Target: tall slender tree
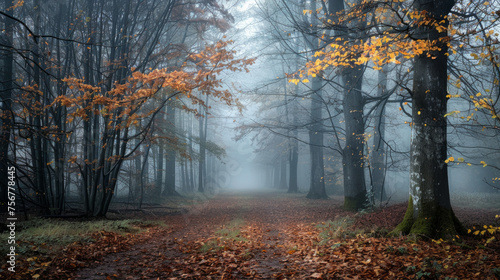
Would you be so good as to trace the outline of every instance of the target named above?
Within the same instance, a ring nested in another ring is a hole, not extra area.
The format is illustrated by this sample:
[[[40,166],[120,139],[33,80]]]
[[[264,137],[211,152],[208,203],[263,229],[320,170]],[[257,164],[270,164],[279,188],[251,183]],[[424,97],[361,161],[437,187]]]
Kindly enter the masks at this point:
[[[9,151],[11,134],[13,121],[12,106],[12,99],[14,72],[13,65],[14,57],[13,55],[14,51],[13,40],[14,32],[13,28],[14,22],[9,16],[13,16],[12,1],[4,0],[3,6],[8,16],[3,16],[3,23],[4,31],[0,38],[0,52],[2,56],[1,61],[2,64],[0,68],[1,85],[0,92],[1,107],[0,118],[1,123],[0,146],[0,213],[7,211],[8,181],[7,171],[10,166],[9,161]]]
[[[311,79],[310,112],[311,118],[309,128],[309,137],[311,165],[310,188],[306,198],[319,199],[327,198],[325,186],[324,159],[323,150],[324,143],[323,124],[322,110],[323,112],[323,100],[322,96],[323,86],[323,81],[321,76],[316,76]],[[320,49],[319,30],[317,29],[319,22],[316,13],[311,13],[310,18],[305,20],[311,28],[309,35],[304,37],[310,50],[312,51]],[[310,6],[310,11],[316,11],[317,9],[316,1],[311,1]]]
[[[378,73],[378,78],[377,95],[383,99],[379,102],[375,111],[374,121],[373,142],[370,158],[371,177],[372,195],[381,201],[386,199],[386,193],[384,187],[386,174],[385,149],[385,108],[387,103],[387,99],[385,96],[387,92],[388,65],[384,65]]]
[[[345,145],[343,149],[343,167],[344,189],[344,208],[351,210],[358,210],[364,207],[366,200],[366,188],[364,170],[364,147],[365,137],[363,112],[364,106],[364,99],[362,95],[362,85],[365,68],[364,64],[356,64],[350,61],[355,61],[359,54],[351,53],[351,60],[344,66],[340,66],[343,85],[344,89],[343,98],[343,109],[345,124]],[[363,39],[363,25],[367,23],[364,15],[354,18],[347,22],[340,23],[340,27],[336,28],[335,37],[342,39],[345,43],[353,45]],[[341,13],[349,13],[350,11],[344,7],[345,4],[343,0],[330,0],[329,4],[333,19],[332,22],[339,22],[338,17]],[[353,1],[352,4],[359,5],[360,1]]]

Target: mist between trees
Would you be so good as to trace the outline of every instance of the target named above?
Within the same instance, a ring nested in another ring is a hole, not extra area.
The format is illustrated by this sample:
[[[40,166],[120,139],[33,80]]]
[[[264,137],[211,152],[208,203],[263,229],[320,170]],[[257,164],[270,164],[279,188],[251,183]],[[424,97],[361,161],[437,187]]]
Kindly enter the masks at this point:
[[[498,129],[500,5],[499,1],[324,1],[304,0],[210,1],[156,0],[134,1],[4,1],[0,13],[2,28],[0,47],[2,67],[0,161],[2,211],[7,211],[7,168],[16,166],[17,197],[23,211],[39,211],[49,216],[77,213],[87,216],[105,216],[114,202],[140,209],[145,203],[160,203],[164,197],[202,192],[204,199],[223,189],[246,188],[277,188],[293,193],[304,191],[309,199],[325,199],[333,195],[343,196],[345,209],[356,211],[380,205],[397,198],[409,199],[408,212],[395,233],[415,233],[438,237],[453,236],[464,231],[451,208],[450,191],[498,193]]]

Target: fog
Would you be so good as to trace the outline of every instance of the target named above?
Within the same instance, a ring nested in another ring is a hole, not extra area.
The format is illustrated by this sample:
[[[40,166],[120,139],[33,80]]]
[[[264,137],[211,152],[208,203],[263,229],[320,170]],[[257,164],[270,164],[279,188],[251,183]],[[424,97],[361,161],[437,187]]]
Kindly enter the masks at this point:
[[[440,278],[489,279],[500,274],[500,107],[500,0],[476,1],[210,0],[75,0],[13,1],[0,1],[0,217],[0,237],[6,241],[0,249],[6,261],[0,270],[0,279],[130,279],[381,279]]]
[[[145,203],[161,203],[165,197],[215,194],[225,190],[271,190],[294,193],[316,199],[362,197],[355,210],[366,204],[407,201],[412,184],[410,170],[424,161],[417,157],[427,153],[439,174],[430,175],[422,171],[413,171],[413,177],[430,181],[438,177],[449,186],[452,195],[471,192],[498,195],[500,174],[499,125],[499,73],[495,63],[480,58],[476,52],[482,41],[453,37],[447,57],[447,86],[436,95],[448,106],[437,114],[430,102],[420,108],[414,106],[415,77],[424,73],[413,68],[419,56],[390,53],[388,58],[372,49],[372,42],[387,52],[397,49],[399,41],[379,42],[384,32],[369,25],[351,28],[361,18],[351,18],[341,33],[332,23],[324,2],[271,0],[203,1],[179,5],[176,1],[135,1],[134,14],[118,2],[76,1],[71,8],[50,0],[37,11],[39,19],[33,19],[34,2],[23,4],[14,12],[21,26],[8,34],[12,43],[2,60],[6,68],[2,112],[12,112],[13,120],[2,117],[2,160],[18,167],[20,184],[29,202],[49,213],[62,214],[66,198],[82,202],[89,216],[103,216],[115,198],[137,207]],[[420,137],[414,124],[436,128],[433,133]],[[478,26],[458,21],[457,30],[471,30]],[[491,27],[483,41],[491,40],[498,28],[495,22]],[[34,52],[24,56],[25,47]],[[419,149],[412,161],[410,153]],[[31,29],[45,35],[33,35]],[[417,120],[430,118],[420,125]]]
[[[291,93],[292,87],[285,76],[295,72],[293,59],[283,62],[282,58],[293,57],[292,51],[279,42],[280,35],[270,26],[269,11],[263,8],[261,1],[244,1],[235,7],[236,20],[233,29],[225,36],[238,42],[237,46],[242,55],[249,55],[257,57],[256,64],[249,66],[249,73],[233,73],[226,78],[226,83],[236,85],[239,91],[238,97],[244,105],[242,113],[232,112],[233,123],[221,130],[215,129],[218,134],[223,134],[227,153],[221,173],[230,174],[229,183],[222,186],[226,189],[257,190],[266,189],[280,189],[274,176],[281,163],[280,157],[286,157],[289,150],[289,135],[295,126],[297,130],[299,158],[297,176],[299,192],[308,193],[310,185],[310,156],[307,128],[299,123],[306,123],[309,117],[307,85],[303,88],[304,93]],[[454,193],[484,192],[493,193],[498,191],[495,187],[496,168],[483,167],[479,162],[485,161],[494,166],[498,163],[498,157],[488,151],[495,141],[486,143],[478,143],[475,135],[462,132],[469,129],[458,117],[449,119],[449,130],[450,156],[461,155],[466,160],[449,164],[448,172],[450,190]],[[399,201],[407,199],[409,183],[409,159],[411,127],[411,119],[406,113],[411,111],[411,102],[401,89],[397,89],[392,97],[385,105],[385,135],[383,140],[387,146],[386,150],[387,168],[385,175],[384,188],[387,194],[387,198]],[[325,161],[331,161],[333,165],[326,164],[327,174],[325,179],[327,192],[331,195],[343,195],[342,171],[339,165],[342,159],[331,130],[325,117],[324,155]],[[367,69],[363,82],[363,90],[368,98],[376,95],[377,83],[377,71]],[[290,105],[293,100],[298,100],[299,106],[289,114],[298,116],[298,124],[288,125],[283,116],[286,104]],[[366,115],[367,145],[370,149],[373,144],[373,129],[376,121],[372,115]],[[448,111],[458,110],[465,111],[471,109],[468,103],[458,99],[451,99]],[[401,78],[399,73],[390,72],[387,79],[387,88],[396,88]],[[325,85],[325,99],[334,100],[340,85]],[[271,23],[277,25],[282,24],[282,33],[292,31],[293,27],[287,20]],[[365,111],[374,114],[376,102],[368,102],[365,106]],[[289,183],[290,162],[286,162],[286,187]],[[336,118],[338,130],[343,131],[342,125],[343,121],[341,116]],[[371,184],[370,173],[366,168],[365,174],[368,189]],[[332,110],[341,103],[328,103]],[[477,149],[472,149],[473,144],[477,142]],[[323,107],[323,116],[325,116],[327,108]],[[289,101],[284,102],[286,95]],[[268,33],[262,36],[262,31]]]

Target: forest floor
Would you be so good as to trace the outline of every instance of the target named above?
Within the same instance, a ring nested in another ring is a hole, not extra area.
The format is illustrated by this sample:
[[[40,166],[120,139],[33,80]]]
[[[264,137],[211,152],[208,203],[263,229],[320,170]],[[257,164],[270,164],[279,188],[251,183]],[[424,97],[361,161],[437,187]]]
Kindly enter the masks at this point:
[[[5,279],[229,279],[449,279],[500,279],[500,235],[496,232],[496,239],[488,232],[458,238],[454,241],[424,240],[408,237],[387,238],[386,234],[402,220],[407,203],[399,203],[375,210],[356,214],[342,210],[342,197],[332,197],[328,200],[306,200],[303,195],[291,195],[275,192],[255,193],[221,193],[209,199],[200,198],[179,204],[175,212],[172,207],[151,209],[145,212],[122,213],[110,218],[122,218],[127,215],[149,220],[160,220],[164,225],[144,223],[142,232],[125,234],[105,231],[93,232],[88,242],[76,241],[57,251],[45,254],[22,255],[17,258],[16,273],[8,272],[4,263],[0,278]],[[479,210],[475,208],[455,208],[457,215],[467,227],[489,225],[499,226],[500,219],[495,219],[500,209]]]

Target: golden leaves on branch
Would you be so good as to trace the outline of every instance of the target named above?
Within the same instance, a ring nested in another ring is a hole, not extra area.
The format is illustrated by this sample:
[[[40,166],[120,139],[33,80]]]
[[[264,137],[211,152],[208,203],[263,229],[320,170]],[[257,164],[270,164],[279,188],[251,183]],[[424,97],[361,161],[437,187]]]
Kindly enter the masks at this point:
[[[381,70],[383,65],[390,63],[399,64],[406,60],[408,60],[420,55],[426,55],[433,58],[433,53],[440,51],[441,49],[439,41],[445,43],[447,39],[437,40],[409,40],[407,35],[399,36],[393,36],[388,35],[379,37],[373,37],[366,41],[361,40],[354,44],[346,40],[339,38],[331,44],[324,50],[317,51],[313,56],[318,59],[306,63],[307,74],[313,76],[330,67],[351,67],[364,64],[372,61],[374,70]]]
[[[7,8],[6,11],[13,10],[14,10],[23,6],[24,4],[24,0],[14,0],[16,1],[12,1],[12,3],[13,5]]]
[[[451,52],[456,53],[456,48],[464,45],[455,46],[451,44],[452,37],[461,35],[459,30],[448,24],[448,17],[435,17],[430,13],[423,11],[410,10],[410,8],[389,8],[382,5],[372,11],[373,19],[366,25],[362,35],[349,33],[354,31],[350,26],[355,19],[360,17],[360,11],[364,11],[364,18],[367,13],[363,6],[368,4],[363,2],[345,12],[337,15],[335,22],[330,19],[324,23],[328,26],[332,25],[348,27],[344,34],[340,33],[333,37],[327,47],[316,52],[313,59],[306,64],[305,70],[301,70],[301,74],[315,77],[328,68],[354,67],[371,62],[374,70],[381,70],[383,65],[391,63],[400,64],[415,57],[424,55],[435,60],[438,52],[442,51],[446,46]],[[440,35],[433,39],[421,38],[411,30],[423,27],[434,30]],[[301,80],[293,79],[289,81],[296,84]]]

